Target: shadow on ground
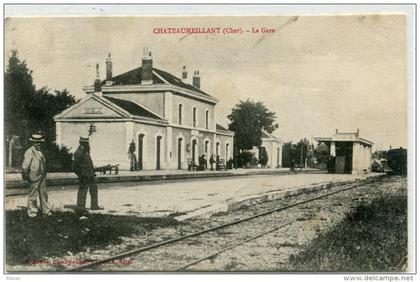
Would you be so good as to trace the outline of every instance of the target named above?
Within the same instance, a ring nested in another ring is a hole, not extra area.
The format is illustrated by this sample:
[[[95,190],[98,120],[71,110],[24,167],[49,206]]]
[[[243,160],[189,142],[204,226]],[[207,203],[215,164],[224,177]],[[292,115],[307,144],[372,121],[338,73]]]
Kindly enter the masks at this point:
[[[143,234],[147,231],[157,228],[177,225],[178,223],[173,217],[152,217],[120,216],[105,214],[96,214],[88,215],[87,219],[81,220],[74,212],[57,212],[49,217],[41,217],[29,218],[25,210],[6,211],[6,261],[8,265],[26,264],[51,256],[62,256],[68,254],[68,252],[75,253],[89,249],[93,250],[113,244],[117,244],[121,243],[120,236],[128,236],[136,234]]]

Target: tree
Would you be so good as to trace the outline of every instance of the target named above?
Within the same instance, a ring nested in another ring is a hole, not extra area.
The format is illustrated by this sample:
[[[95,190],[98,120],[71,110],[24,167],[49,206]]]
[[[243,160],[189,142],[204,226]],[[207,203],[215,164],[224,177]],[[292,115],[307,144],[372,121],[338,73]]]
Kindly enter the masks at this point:
[[[302,139],[296,144],[298,156],[299,163],[301,167],[306,167],[308,155],[309,155],[309,145],[310,147],[309,141],[305,138],[303,139]]]
[[[68,90],[59,91],[55,90],[53,95],[50,93],[48,88],[44,87],[36,91],[35,99],[31,105],[30,110],[30,119],[29,121],[30,127],[34,132],[40,131],[45,136],[46,140],[51,143],[55,141],[55,123],[53,119],[55,115],[56,115],[75,103],[77,102],[74,97],[69,94]]]
[[[30,118],[29,114],[31,105],[35,96],[35,85],[33,84],[32,71],[28,69],[25,61],[21,62],[17,55],[17,51],[13,50],[8,61],[8,66],[5,75],[5,128],[6,138],[9,139],[13,136],[18,136],[24,139],[30,136],[30,130],[28,122]]]
[[[62,91],[55,90],[53,95],[47,87],[37,90],[33,82],[32,71],[28,69],[25,61],[20,61],[16,50],[13,50],[9,58],[8,65],[5,75],[5,115],[6,145],[7,156],[9,156],[8,152],[13,149],[8,146],[13,138],[17,137],[20,142],[20,147],[25,149],[29,147],[28,140],[32,133],[41,132],[46,140],[44,145],[46,158],[52,157],[52,154],[59,152],[62,153],[67,150],[60,149],[54,144],[55,138],[55,124],[53,117],[76,102],[75,98],[65,89]],[[23,154],[22,149],[17,154]],[[64,156],[60,159],[65,159],[68,157]],[[22,156],[17,156],[18,160]]]
[[[282,163],[283,167],[291,167],[292,165],[293,164],[291,163],[296,164],[297,154],[297,145],[292,143],[293,142],[286,142],[288,143],[284,143],[282,147]]]
[[[240,151],[252,149],[255,146],[260,147],[261,143],[262,130],[272,133],[278,126],[278,124],[274,123],[276,117],[275,113],[268,110],[263,102],[255,102],[249,99],[245,101],[241,101],[233,108],[231,114],[227,116],[230,121],[229,130],[235,131],[234,142],[235,149]]]
[[[327,164],[329,157],[329,150],[328,146],[324,143],[320,143],[315,149],[314,151],[315,157],[316,158],[319,165],[322,166]]]

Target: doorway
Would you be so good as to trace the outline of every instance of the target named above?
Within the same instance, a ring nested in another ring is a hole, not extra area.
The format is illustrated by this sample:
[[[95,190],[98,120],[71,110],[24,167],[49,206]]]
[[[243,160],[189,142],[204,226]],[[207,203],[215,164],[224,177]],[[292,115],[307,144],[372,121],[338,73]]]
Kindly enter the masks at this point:
[[[178,161],[178,169],[182,169],[182,158],[181,160],[182,156],[182,138],[178,138],[178,159],[177,157]]]
[[[161,136],[157,136],[156,143],[156,169],[159,170],[161,169],[161,164],[160,160],[161,156],[161,141],[162,137]]]
[[[197,140],[194,139],[192,142],[192,159],[195,164],[199,163],[196,161],[197,153]]]
[[[140,134],[138,137],[138,166],[139,170],[143,170],[143,146],[144,134]]]
[[[336,152],[335,169],[335,173],[342,174],[351,174],[352,170],[352,142],[336,142]]]

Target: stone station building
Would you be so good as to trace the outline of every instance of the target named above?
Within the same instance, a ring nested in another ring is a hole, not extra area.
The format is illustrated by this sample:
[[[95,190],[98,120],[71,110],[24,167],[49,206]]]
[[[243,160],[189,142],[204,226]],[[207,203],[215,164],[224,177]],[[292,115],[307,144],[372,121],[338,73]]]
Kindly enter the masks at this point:
[[[91,154],[95,166],[119,164],[120,169],[126,170],[131,168],[128,154],[130,143],[135,143],[135,154],[139,169],[143,170],[176,169],[187,169],[192,160],[197,164],[199,156],[205,155],[208,162],[211,155],[217,156],[225,162],[233,155],[233,139],[234,133],[215,123],[215,106],[219,101],[200,89],[200,71],[194,71],[191,84],[187,82],[188,74],[185,65],[182,70],[181,78],[159,69],[153,67],[152,53],[146,48],[143,50],[142,65],[137,68],[113,77],[111,54],[106,61],[106,79],[102,81],[99,78],[98,64],[96,78],[93,86],[87,86],[82,89],[87,93],[78,103],[70,107],[55,117],[56,127],[56,141],[58,145],[65,146],[73,152],[78,148],[79,136],[90,136]]]

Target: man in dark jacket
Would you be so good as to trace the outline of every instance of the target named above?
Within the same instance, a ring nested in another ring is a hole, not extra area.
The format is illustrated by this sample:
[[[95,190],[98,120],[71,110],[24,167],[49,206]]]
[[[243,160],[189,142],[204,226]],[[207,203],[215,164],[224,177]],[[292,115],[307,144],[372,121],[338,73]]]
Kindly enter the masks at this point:
[[[98,188],[95,176],[96,176],[92,160],[90,156],[90,151],[89,138],[80,137],[79,142],[80,145],[74,154],[73,170],[78,177],[79,181],[79,188],[77,198],[77,211],[82,212],[86,211],[85,204],[86,206],[86,201],[87,191],[89,190],[91,201],[91,210],[102,210],[103,208],[99,207],[98,202]]]
[[[210,163],[210,168],[211,166],[210,170],[213,171],[214,170],[213,165],[215,162],[214,157],[212,154],[209,161]]]

